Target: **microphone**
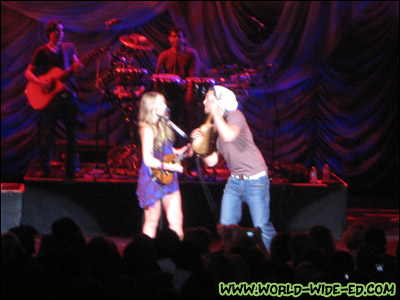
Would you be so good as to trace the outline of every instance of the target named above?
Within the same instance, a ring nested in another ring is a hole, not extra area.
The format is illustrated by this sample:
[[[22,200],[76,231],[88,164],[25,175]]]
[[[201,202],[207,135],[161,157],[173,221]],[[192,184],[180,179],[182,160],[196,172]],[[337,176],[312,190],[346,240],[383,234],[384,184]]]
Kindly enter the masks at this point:
[[[179,135],[188,140],[189,140],[189,138],[187,134],[175,124],[170,120],[170,114],[171,110],[167,107],[165,111],[165,115],[159,118],[162,120],[172,127]]]
[[[164,114],[163,116],[159,116],[159,122],[164,122],[166,124],[170,122],[170,109],[167,107],[165,110]]]
[[[256,18],[252,16],[250,16],[250,19],[257,23],[261,28],[265,28],[265,25],[262,23]]]
[[[114,19],[111,19],[105,22],[104,24],[106,25],[107,29],[111,26],[117,24],[121,22],[121,20],[117,18],[112,18]]]
[[[175,124],[167,117],[168,119],[166,120],[167,122],[179,135],[188,140],[190,140],[186,133]]]
[[[164,116],[161,116],[160,119],[162,119],[164,121],[169,121],[170,119],[170,109],[167,107],[165,110]]]

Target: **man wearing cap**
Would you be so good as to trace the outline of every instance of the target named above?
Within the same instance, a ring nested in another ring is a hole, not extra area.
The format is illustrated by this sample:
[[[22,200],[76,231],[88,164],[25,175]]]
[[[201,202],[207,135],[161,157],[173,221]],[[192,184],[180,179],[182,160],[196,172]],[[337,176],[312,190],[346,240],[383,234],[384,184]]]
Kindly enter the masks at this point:
[[[209,167],[215,166],[218,161],[218,153],[223,156],[230,168],[231,175],[226,184],[221,204],[220,224],[225,225],[239,224],[242,216],[242,203],[244,202],[248,205],[254,227],[259,227],[262,232],[262,240],[269,251],[271,241],[276,232],[270,220],[270,199],[268,169],[261,152],[255,144],[250,129],[242,112],[237,109],[238,103],[234,93],[223,86],[216,85],[208,91],[203,102],[204,106],[204,110],[206,114],[211,114],[218,136],[216,142],[216,151],[202,158]],[[202,136],[201,130],[198,128],[191,133],[193,140]]]

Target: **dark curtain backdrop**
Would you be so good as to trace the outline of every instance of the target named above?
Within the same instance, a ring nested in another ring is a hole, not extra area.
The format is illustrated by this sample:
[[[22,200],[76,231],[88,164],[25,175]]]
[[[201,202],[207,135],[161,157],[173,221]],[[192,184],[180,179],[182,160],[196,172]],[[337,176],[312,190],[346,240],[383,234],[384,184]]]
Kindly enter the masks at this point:
[[[155,46],[152,51],[138,53],[139,64],[153,74],[158,54],[169,46],[167,30],[174,22],[184,28],[188,45],[198,49],[202,63],[202,76],[212,76],[211,70],[222,65],[237,65],[261,71],[254,78],[254,84],[248,88],[248,96],[240,96],[242,108],[254,133],[254,138],[269,165],[276,161],[303,164],[308,167],[315,164],[320,170],[326,162],[330,165],[333,172],[349,183],[350,188],[357,190],[374,189],[387,185],[389,178],[398,177],[398,82],[399,6],[397,1],[245,1],[145,1],[1,1],[1,181],[16,180],[23,177],[29,165],[37,155],[40,113],[30,107],[24,94],[26,82],[24,72],[36,47],[46,42],[44,25],[53,18],[62,20],[66,28],[65,40],[75,44],[81,56],[98,47],[111,44],[113,52],[121,47],[119,36],[135,33],[143,35]],[[107,116],[109,121],[110,141],[122,146],[129,141],[128,126],[121,111],[110,104],[95,87],[96,59],[92,59],[79,77],[80,120],[85,126],[78,131],[78,138],[84,140],[105,139]],[[101,75],[109,71],[109,57],[104,54],[99,57]],[[118,17],[122,22],[106,30],[104,21]],[[57,130],[58,138],[66,137],[62,122]],[[96,137],[96,121],[99,117],[99,132]],[[250,17],[260,20],[261,25]]]

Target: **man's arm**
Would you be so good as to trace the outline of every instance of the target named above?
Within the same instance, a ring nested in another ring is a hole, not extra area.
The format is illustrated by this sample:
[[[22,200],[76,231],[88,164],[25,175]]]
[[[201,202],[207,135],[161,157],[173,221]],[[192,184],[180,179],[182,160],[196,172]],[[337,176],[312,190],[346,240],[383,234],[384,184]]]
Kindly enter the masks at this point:
[[[218,101],[215,99],[210,99],[210,108],[212,116],[220,138],[225,142],[231,142],[235,140],[239,134],[240,132],[240,127],[237,126],[232,124],[227,123],[223,117],[223,112],[219,106]]]
[[[82,70],[84,66],[80,61],[76,54],[73,54],[72,56],[73,62],[72,67],[75,73],[76,72],[77,72]]]
[[[218,133],[220,137],[225,142],[231,142],[235,140],[239,134],[241,129],[237,126],[232,124],[227,123],[223,117],[219,114],[216,115],[213,115],[214,123],[217,129]]]
[[[36,84],[47,90],[51,88],[51,81],[38,78],[33,72],[35,67],[31,64],[29,64],[25,72],[25,76],[27,79],[27,80]]]
[[[214,167],[218,162],[218,153],[216,151],[211,154],[207,156],[202,158],[205,163],[206,163],[208,167]]]

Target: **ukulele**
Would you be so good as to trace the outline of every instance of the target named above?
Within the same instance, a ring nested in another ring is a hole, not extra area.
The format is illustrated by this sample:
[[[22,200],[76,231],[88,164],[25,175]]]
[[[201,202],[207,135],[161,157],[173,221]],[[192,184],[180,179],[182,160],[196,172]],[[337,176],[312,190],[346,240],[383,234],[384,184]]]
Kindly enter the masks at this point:
[[[197,154],[202,155],[206,155],[212,152],[213,148],[212,145],[213,129],[213,125],[211,124],[212,116],[213,115],[209,114],[206,119],[205,123],[200,126],[199,128],[201,132],[201,136],[193,140],[191,144],[193,149]]]
[[[164,170],[155,168],[152,168],[151,170],[153,177],[154,180],[159,183],[163,185],[165,185],[171,183],[172,179],[173,179],[174,173],[173,171]],[[164,157],[163,163],[179,163],[186,157],[185,154],[189,149],[189,147],[184,153],[180,155],[172,154],[166,154]]]

